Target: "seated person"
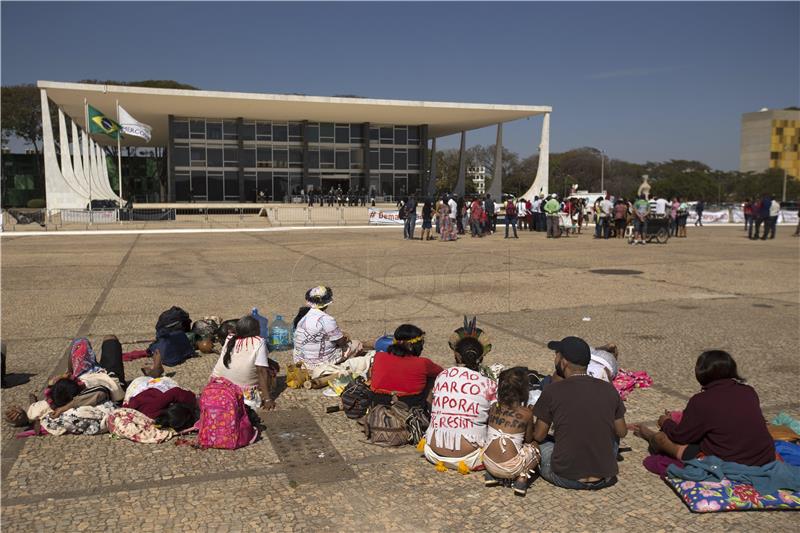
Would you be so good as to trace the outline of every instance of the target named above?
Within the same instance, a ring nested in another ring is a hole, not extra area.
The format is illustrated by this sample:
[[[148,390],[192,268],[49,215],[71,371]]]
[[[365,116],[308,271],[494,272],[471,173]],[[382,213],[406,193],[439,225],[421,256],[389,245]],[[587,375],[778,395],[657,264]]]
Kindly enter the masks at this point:
[[[21,427],[31,425],[45,417],[57,418],[67,410],[83,406],[97,406],[109,401],[119,401],[123,399],[124,392],[118,380],[113,376],[104,372],[93,372],[84,374],[79,378],[71,377],[73,372],[69,371],[63,375],[52,377],[44,391],[45,400],[39,400],[32,394],[29,399],[31,403],[26,410],[18,406],[12,406],[5,411],[5,419],[12,424]]]
[[[634,425],[634,433],[648,441],[654,451],[684,461],[696,458],[700,455],[714,455],[725,461],[751,466],[762,466],[775,460],[775,448],[760,407],[759,398],[755,390],[746,384],[738,374],[736,362],[728,352],[717,350],[703,352],[698,358],[695,367],[695,377],[703,389],[690,399],[682,414],[679,422],[674,421],[668,411],[658,419],[659,432],[642,425]]]
[[[464,325],[453,331],[448,340],[448,344],[451,350],[455,351],[456,344],[462,339],[466,337],[474,337],[481,343],[483,350],[483,359],[491,352],[492,348],[491,340],[486,332],[477,326],[476,316],[469,320],[466,315],[464,318]],[[493,369],[488,366],[483,365],[478,369],[481,374],[497,382],[497,377]]]
[[[197,404],[196,396],[192,391],[181,388],[175,381],[168,377],[154,378],[142,376],[133,380],[128,386],[123,403],[123,407],[137,410],[155,421],[157,425],[163,428],[171,428],[177,431],[181,431],[190,427],[194,424],[197,418],[196,414]]]
[[[616,459],[620,440],[628,433],[624,418],[625,408],[616,389],[610,383],[587,376],[587,367],[591,360],[591,350],[586,342],[576,337],[567,337],[560,341],[551,341],[547,346],[555,352],[555,368],[558,379],[544,388],[534,408],[534,414],[537,418],[534,429],[534,439],[538,442],[541,455],[539,468],[541,477],[556,486],[572,489],[594,490],[614,485],[618,471]],[[554,425],[554,440],[547,437],[550,427]]]
[[[367,356],[362,343],[351,339],[341,331],[336,321],[326,310],[334,300],[331,287],[319,286],[308,290],[305,295],[306,306],[300,309],[293,322],[294,330],[294,340],[293,363],[302,362],[313,380],[325,375],[347,372],[366,374],[372,358]]]
[[[443,369],[428,358],[420,357],[424,347],[424,331],[414,325],[404,324],[395,329],[394,341],[385,352],[377,352],[374,357],[371,372],[371,388],[374,402],[387,405],[391,403],[392,395],[396,394],[398,398],[408,405],[426,407],[429,393],[435,378]]]
[[[431,413],[430,424],[425,435],[424,454],[428,461],[436,465],[442,464],[446,467],[463,471],[474,470],[481,465],[482,449],[486,442],[489,411],[491,405],[496,399],[497,386],[496,382],[480,374],[479,369],[483,359],[483,347],[479,340],[473,337],[465,337],[456,344],[454,353],[456,366],[446,369],[437,376],[432,390]]]
[[[489,419],[487,441],[483,457],[483,463],[486,469],[485,478],[485,485],[489,487],[499,485],[499,480],[513,480],[515,494],[525,496],[531,475],[538,462],[538,449],[532,444],[534,423],[532,408],[526,405],[529,394],[529,370],[524,367],[513,367],[500,373],[497,389],[497,403],[493,404],[489,412]]]
[[[176,366],[182,363],[187,359],[195,355],[195,349],[185,332],[181,330],[177,331],[164,329],[156,331],[156,339],[147,349],[148,353],[152,355],[153,359],[153,366],[149,369],[142,369],[143,373],[150,377],[160,377],[164,371],[164,366]]]
[[[237,321],[235,334],[229,336],[222,348],[220,356],[211,374],[212,377],[223,377],[241,388],[245,403],[253,409],[261,408],[271,410],[276,406],[272,396],[274,385],[274,378],[277,372],[277,363],[270,364],[267,354],[267,339],[260,337],[260,323],[253,317],[247,314]]]

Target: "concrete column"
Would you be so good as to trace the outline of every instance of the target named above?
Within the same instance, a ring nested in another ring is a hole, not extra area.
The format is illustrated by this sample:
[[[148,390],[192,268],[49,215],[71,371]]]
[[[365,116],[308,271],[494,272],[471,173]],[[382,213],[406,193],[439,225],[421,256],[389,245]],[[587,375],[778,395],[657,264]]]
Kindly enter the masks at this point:
[[[79,132],[75,121],[71,120],[72,141],[73,163],[73,171],[76,183],[78,184],[88,199],[88,182],[84,172],[84,168],[83,157],[81,151],[81,145]]]
[[[169,114],[168,117],[168,140],[166,149],[167,151],[167,202],[175,202],[175,185],[174,150],[174,138],[175,134],[174,127],[174,115]],[[159,193],[160,191],[160,180],[159,182]]]
[[[502,123],[498,123],[497,128],[494,168],[492,184],[487,191],[494,200],[498,201],[502,199],[502,154],[503,150],[502,141]]]
[[[65,208],[82,209],[86,207],[86,198],[79,195],[69,186],[61,172],[56,155],[54,138],[47,94],[45,89],[40,89],[41,103],[43,149],[45,181],[46,204],[48,209],[56,209]]]
[[[457,182],[453,191],[455,195],[460,197],[465,195],[465,184],[466,162],[465,160],[466,156],[465,152],[466,132],[462,130],[461,135],[459,157],[459,165]]]
[[[362,130],[362,146],[364,162],[363,169],[363,177],[359,186],[364,194],[369,195],[370,177],[369,153],[370,147],[370,122],[366,122],[361,124]]]
[[[420,127],[418,150],[419,148],[419,175],[417,192],[423,195],[427,195],[427,183],[424,181],[427,173],[427,149],[428,129],[428,125],[421,125]]]
[[[239,197],[239,201],[243,203],[247,201],[246,200],[244,189],[244,169],[242,161],[243,161],[243,118],[238,116],[237,121],[238,156],[238,167]]]
[[[436,139],[434,136],[431,143],[431,150],[430,152],[431,156],[430,175],[427,184],[426,192],[426,196],[433,198],[436,194],[437,167],[436,150]]]
[[[302,149],[302,154],[303,168],[301,186],[302,191],[306,192],[306,186],[309,180],[308,155],[308,142],[306,132],[308,124],[308,120],[303,120],[301,123]]]
[[[63,177],[73,191],[82,196],[88,197],[88,191],[85,191],[76,178],[73,170],[67,133],[65,117],[62,109],[59,107],[58,112],[60,147],[60,166]]]
[[[523,196],[525,199],[531,199],[535,196],[542,194],[547,195],[549,192],[549,144],[550,118],[550,112],[544,113],[542,128],[541,139],[539,147],[539,157],[537,173],[533,183],[529,189]]]

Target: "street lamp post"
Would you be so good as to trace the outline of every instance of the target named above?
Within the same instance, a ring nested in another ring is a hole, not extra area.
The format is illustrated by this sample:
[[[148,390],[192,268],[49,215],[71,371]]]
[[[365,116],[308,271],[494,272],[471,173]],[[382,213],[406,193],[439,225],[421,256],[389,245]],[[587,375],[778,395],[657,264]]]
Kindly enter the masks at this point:
[[[600,150],[601,164],[601,188],[600,186],[601,191],[599,191],[605,195],[604,180],[604,155],[605,155],[603,150]]]

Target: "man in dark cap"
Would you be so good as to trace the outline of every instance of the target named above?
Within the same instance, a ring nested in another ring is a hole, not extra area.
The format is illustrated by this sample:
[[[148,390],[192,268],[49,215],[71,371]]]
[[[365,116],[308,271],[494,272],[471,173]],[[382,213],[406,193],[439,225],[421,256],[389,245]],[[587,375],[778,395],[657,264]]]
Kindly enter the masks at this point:
[[[591,349],[585,341],[576,337],[567,337],[559,341],[551,341],[547,346],[555,352],[555,372],[553,383],[545,387],[534,408],[534,414],[537,419],[534,430],[534,440],[539,443],[541,458],[539,467],[541,477],[557,486],[571,489],[596,490],[616,484],[618,470],[616,459],[619,447],[619,440],[627,434],[627,428],[624,418],[625,408],[616,389],[609,383],[586,374],[591,358]],[[554,438],[548,437],[550,426],[554,426]]]

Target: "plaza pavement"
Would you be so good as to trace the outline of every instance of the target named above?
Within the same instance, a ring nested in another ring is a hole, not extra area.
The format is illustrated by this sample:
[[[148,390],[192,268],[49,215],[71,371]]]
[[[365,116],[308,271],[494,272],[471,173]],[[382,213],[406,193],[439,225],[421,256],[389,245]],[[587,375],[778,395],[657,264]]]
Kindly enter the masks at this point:
[[[689,229],[689,238],[672,240],[667,245],[629,246],[621,240],[595,241],[589,235],[555,240],[523,231],[519,240],[504,240],[500,235],[451,243],[402,241],[401,231],[350,229],[264,233],[2,237],[2,338],[7,342],[12,386],[1,391],[3,408],[26,401],[60,366],[70,338],[85,334],[98,344],[103,335],[118,334],[126,350],[144,348],[160,312],[177,303],[196,319],[206,315],[235,318],[255,307],[292,318],[307,288],[321,283],[334,287],[335,303],[330,310],[344,329],[357,338],[374,338],[404,322],[414,322],[428,333],[424,354],[445,366],[453,362],[445,340],[466,314],[478,314],[478,323],[492,335],[494,348],[487,360],[548,371],[554,362],[546,341],[579,334],[593,344],[617,342],[623,368],[648,371],[655,381],[653,389],[634,391],[626,403],[628,422],[653,419],[666,408],[681,408],[698,387],[693,376],[693,362],[704,348],[723,348],[736,356],[742,374],[756,387],[768,418],[782,410],[800,416],[798,397],[800,321],[800,241],[782,226],[775,241],[748,241],[739,227]],[[786,512],[692,515],[664,483],[643,469],[646,443],[630,435],[624,440],[618,485],[595,493],[565,491],[537,479],[523,500],[503,488],[484,489],[481,474],[438,473],[411,448],[387,449],[365,444],[358,428],[341,413],[325,414],[325,407],[337,403],[315,391],[287,390],[279,396],[277,410],[262,417],[267,428],[263,439],[239,451],[199,450],[173,444],[143,445],[104,436],[13,439],[14,429],[2,424],[2,530],[7,531],[239,531],[260,530],[339,531],[583,531],[788,531],[798,529],[798,514]],[[200,392],[217,357],[206,354],[171,370],[179,383]],[[125,364],[128,380],[137,375],[145,359]],[[629,275],[593,273],[592,269],[625,269]],[[281,351],[276,356],[285,367],[290,353]]]

